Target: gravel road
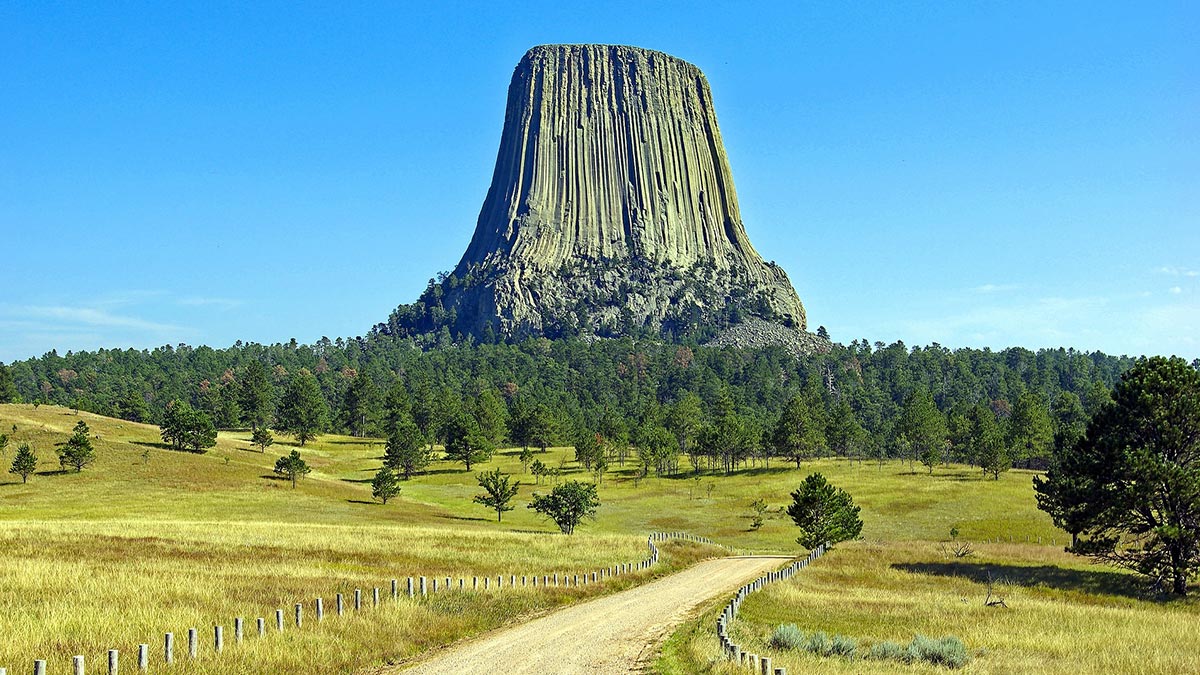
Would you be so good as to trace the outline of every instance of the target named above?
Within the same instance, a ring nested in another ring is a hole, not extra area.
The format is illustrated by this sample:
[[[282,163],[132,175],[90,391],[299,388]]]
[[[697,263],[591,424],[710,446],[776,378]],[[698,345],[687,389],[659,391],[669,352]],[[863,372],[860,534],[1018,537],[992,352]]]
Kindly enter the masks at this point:
[[[745,556],[704,561],[686,570],[644,585],[563,609],[514,627],[498,630],[444,651],[423,662],[380,672],[409,675],[440,674],[509,673],[615,675],[643,671],[653,661],[659,644],[699,606],[717,596],[727,593],[768,570],[778,568],[790,559],[785,557]]]

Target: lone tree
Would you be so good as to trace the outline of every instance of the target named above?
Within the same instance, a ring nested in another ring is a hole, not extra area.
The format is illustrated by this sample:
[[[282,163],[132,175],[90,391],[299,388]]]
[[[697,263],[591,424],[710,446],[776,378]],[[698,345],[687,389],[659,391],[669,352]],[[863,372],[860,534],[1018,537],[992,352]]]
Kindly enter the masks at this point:
[[[291,480],[293,490],[295,489],[298,479],[310,473],[311,469],[301,457],[298,450],[292,450],[290,455],[280,457],[277,461],[274,468],[274,472]]]
[[[259,427],[252,432],[251,443],[259,448],[259,453],[265,453],[265,449],[274,443],[274,438],[270,430],[265,427]]]
[[[850,494],[828,483],[821,473],[815,473],[808,476],[800,487],[791,494],[794,503],[787,508],[787,513],[801,529],[802,535],[795,541],[810,550],[826,543],[831,545],[839,542],[859,538],[863,524],[858,515],[860,508],[854,504]]]
[[[62,468],[72,467],[78,473],[95,461],[95,451],[89,437],[90,430],[84,421],[80,419],[74,427],[72,436],[62,445],[59,454],[60,464]]]
[[[521,483],[517,481],[511,481],[509,476],[502,473],[497,467],[494,471],[481,473],[476,476],[480,487],[484,489],[486,494],[474,496],[473,501],[496,511],[498,523],[502,520],[502,512],[510,511],[514,508],[510,503],[517,494]]]
[[[973,407],[970,420],[973,431],[971,443],[973,457],[985,476],[990,474],[994,480],[998,480],[1000,473],[1008,471],[1012,466],[1011,456],[1006,445],[1003,429],[991,408],[981,403]]]
[[[798,469],[803,459],[813,456],[825,448],[827,444],[824,422],[802,395],[797,395],[788,401],[779,419],[768,436],[769,443],[777,455],[794,460]]]
[[[556,523],[562,533],[571,535],[584,517],[594,517],[597,509],[600,505],[596,485],[572,480],[555,486],[549,495],[535,495],[528,507],[548,517]]]
[[[31,446],[27,443],[22,443],[18,447],[9,472],[21,476],[23,483],[27,483],[27,477],[35,472],[37,463],[37,457],[33,452]]]
[[[315,376],[306,369],[302,369],[293,376],[281,401],[277,415],[276,429],[294,437],[304,446],[307,441],[314,439],[327,429],[329,416],[328,409]]]
[[[1073,452],[1057,456],[1044,479],[1034,478],[1039,508],[1051,515],[1056,524],[1073,533],[1073,552],[1148,575],[1156,586],[1168,584],[1175,595],[1187,595],[1189,578],[1200,569],[1200,372],[1181,358],[1155,357],[1141,360],[1122,376],[1113,392],[1111,404],[1101,407],[1090,420],[1085,436],[1077,442]]]
[[[385,449],[384,466],[395,472],[402,473],[403,479],[410,479],[413,473],[422,471],[432,462],[432,454],[426,446],[426,439],[421,433],[417,425],[406,415],[399,418],[388,437]]]
[[[401,490],[399,478],[390,468],[383,466],[376,474],[372,481],[372,493],[373,497],[380,500],[385,506],[389,500],[399,494]]]
[[[173,449],[201,453],[216,445],[217,432],[209,417],[203,412],[195,409],[189,404],[179,399],[174,399],[166,408],[160,428],[163,441],[172,445]]]

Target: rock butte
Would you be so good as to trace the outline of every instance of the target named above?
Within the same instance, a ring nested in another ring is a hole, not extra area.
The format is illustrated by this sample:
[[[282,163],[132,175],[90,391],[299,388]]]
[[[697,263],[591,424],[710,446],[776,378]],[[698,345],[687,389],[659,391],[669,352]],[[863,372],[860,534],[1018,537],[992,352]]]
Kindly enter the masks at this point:
[[[470,243],[440,301],[465,331],[476,332],[485,324],[508,336],[552,333],[550,322],[572,321],[596,329],[632,323],[657,328],[686,314],[694,321],[737,302],[744,304],[739,316],[755,316],[802,330],[806,325],[805,310],[783,269],[764,261],[749,242],[742,223],[730,167],[720,135],[708,83],[698,67],[664,53],[634,47],[602,45],[544,45],[529,50],[516,67],[509,88],[505,120],[493,178]]]

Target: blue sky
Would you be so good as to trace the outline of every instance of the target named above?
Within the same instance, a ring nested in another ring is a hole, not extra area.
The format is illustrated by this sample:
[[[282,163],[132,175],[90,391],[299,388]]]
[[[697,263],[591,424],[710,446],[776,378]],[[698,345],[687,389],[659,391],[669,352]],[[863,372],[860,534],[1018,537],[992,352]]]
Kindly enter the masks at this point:
[[[299,340],[361,335],[399,304],[412,301],[437,271],[452,268],[467,245],[492,173],[511,70],[528,47],[553,42],[623,43],[663,50],[699,65],[710,81],[749,236],[758,250],[787,269],[815,326],[825,325],[835,339],[971,346],[1071,347],[1115,353],[1200,355],[1200,5],[1189,3],[799,3],[560,3],[320,5],[196,3],[0,4],[0,229],[5,253],[0,268],[0,361],[81,349]]]

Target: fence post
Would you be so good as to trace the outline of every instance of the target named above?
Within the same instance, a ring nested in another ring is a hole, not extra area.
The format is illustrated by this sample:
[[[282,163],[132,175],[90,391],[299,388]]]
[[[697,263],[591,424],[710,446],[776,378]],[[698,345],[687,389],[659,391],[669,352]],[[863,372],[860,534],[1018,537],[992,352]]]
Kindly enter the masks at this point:
[[[772,661],[770,657],[764,657],[760,657],[761,671],[763,675],[773,675]]]
[[[81,654],[73,657],[73,669],[74,675],[85,675],[84,658]]]
[[[378,607],[380,600],[380,591],[378,587],[374,587],[373,590],[373,606]]]
[[[108,652],[108,665],[109,675],[119,675],[119,651],[111,648]],[[1,672],[0,675],[4,675]]]
[[[394,600],[398,599],[398,579],[391,579],[391,591],[392,599]]]
[[[235,637],[235,642],[240,644],[243,640],[244,636],[244,620],[240,616],[234,619]]]
[[[266,632],[265,623],[265,619],[259,616],[256,621],[258,633],[260,637],[264,636]]]
[[[438,578],[434,577],[431,581],[431,587],[430,592],[433,594],[437,594],[439,587],[438,582]]]
[[[427,595],[427,582],[426,577],[422,576],[419,578],[420,586],[420,593],[423,598]]]
[[[407,577],[407,594],[409,598],[414,598],[414,581],[412,577]]]
[[[276,609],[276,622],[277,630],[281,633],[284,629],[284,613],[282,609]]]
[[[336,612],[337,616],[342,616],[344,612],[344,597],[342,593],[337,593],[335,602],[336,606]]]
[[[297,628],[302,628],[302,617],[303,607],[302,603],[296,603],[294,606],[294,610],[295,624]]]
[[[46,660],[35,660],[34,665],[34,675],[45,675],[46,669]]]
[[[355,611],[361,611],[361,589],[355,589],[354,594],[354,607]]]
[[[188,628],[188,646],[189,658],[196,659],[198,655],[198,633],[196,628]]]
[[[138,669],[142,671],[148,670],[148,644],[143,644],[138,645]]]
[[[223,626],[214,626],[214,648],[217,653],[221,653],[223,650]]]

